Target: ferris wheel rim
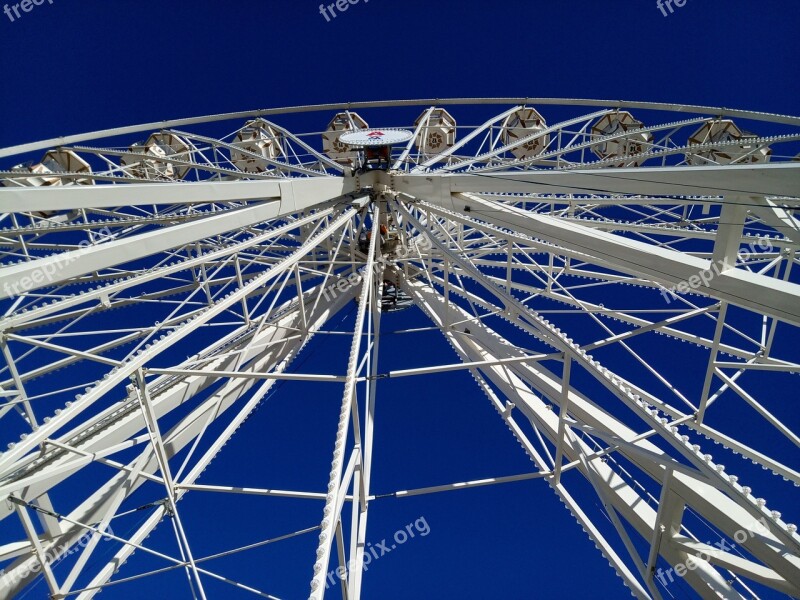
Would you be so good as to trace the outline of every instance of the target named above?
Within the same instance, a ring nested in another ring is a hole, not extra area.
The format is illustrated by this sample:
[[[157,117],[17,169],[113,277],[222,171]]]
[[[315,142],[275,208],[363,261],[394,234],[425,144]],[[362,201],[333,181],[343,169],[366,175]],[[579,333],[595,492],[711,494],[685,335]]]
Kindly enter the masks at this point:
[[[0,148],[0,159],[40,150],[90,140],[106,138],[161,129],[238,119],[301,113],[380,108],[410,107],[441,104],[452,105],[502,105],[506,104],[605,107],[611,106],[624,109],[639,109],[700,114],[722,117],[736,117],[779,124],[800,126],[800,116],[699,105],[620,100],[521,97],[487,98],[468,97],[464,98],[439,98],[363,101],[290,106],[213,114],[143,123],[63,136]]]

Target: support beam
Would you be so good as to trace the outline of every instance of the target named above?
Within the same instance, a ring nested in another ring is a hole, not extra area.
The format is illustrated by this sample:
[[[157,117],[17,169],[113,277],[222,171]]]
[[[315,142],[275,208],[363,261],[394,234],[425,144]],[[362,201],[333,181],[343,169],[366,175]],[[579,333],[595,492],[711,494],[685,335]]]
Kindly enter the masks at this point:
[[[462,195],[445,202],[432,199],[434,204],[460,212],[464,208],[455,201],[467,202],[480,219],[496,226],[513,228],[517,232],[567,248],[580,249],[589,257],[610,265],[621,271],[662,283],[666,286],[697,284],[694,291],[775,317],[793,324],[800,324],[800,285],[739,269],[716,272],[711,262],[677,251],[618,236],[549,216],[540,215],[470,195]]]
[[[727,197],[731,195],[800,197],[800,163],[776,163],[739,166],[647,167],[593,170],[565,169],[495,172],[478,175],[465,173],[429,176],[423,173],[414,175],[398,174],[393,177],[397,191],[434,202],[449,201],[452,194],[472,192],[481,193],[613,194],[640,194],[654,196],[718,195]],[[800,205],[800,200],[786,201],[791,208]]]
[[[342,477],[344,450],[348,435],[349,422],[356,392],[355,388],[366,313],[371,303],[373,291],[373,273],[376,257],[376,242],[380,238],[379,223],[379,209],[376,207],[372,215],[373,223],[365,270],[368,275],[362,280],[353,338],[348,363],[347,379],[344,390],[328,486],[329,494],[326,501],[311,585],[310,599],[322,600],[325,592],[325,582],[336,525],[340,517],[341,503],[346,492],[345,481]]]
[[[162,204],[188,204],[263,201],[279,202],[286,212],[298,211],[309,205],[305,197],[332,199],[352,191],[341,177],[314,177],[283,180],[224,182],[218,181],[116,185],[77,186],[65,187],[0,187],[0,212],[39,211],[60,211],[72,209],[113,208],[123,206],[130,206]]]
[[[655,445],[643,439],[621,422],[592,403],[588,398],[570,389],[569,394],[570,414],[581,423],[588,425],[600,433],[606,432],[625,442],[618,450],[639,470],[660,483],[664,482],[664,470],[671,465],[679,466],[668,483],[676,495],[689,504],[696,513],[729,536],[755,522],[761,512],[732,489],[728,495],[719,489],[701,472],[686,468]],[[563,392],[562,382],[538,365],[498,365],[481,368],[481,372],[511,401],[553,445],[558,441],[559,419],[539,394],[558,406]],[[590,468],[595,485],[603,485],[603,493],[618,514],[648,542],[654,539],[659,520],[656,512],[640,494],[607,465],[597,460],[590,460],[591,450],[583,441],[573,438],[562,441],[565,456],[571,461],[585,457],[578,469],[586,477]],[[770,524],[770,530],[743,543],[743,547],[774,573],[774,577],[788,583],[800,576],[800,560],[797,541],[777,524]],[[453,331],[443,331],[464,361],[473,361],[479,357],[485,360],[493,356],[520,353],[510,348],[482,322],[475,322],[469,336]],[[445,304],[440,294],[421,282],[404,282],[404,288],[427,313],[440,325],[447,321],[444,312],[455,312],[450,321],[468,316],[466,311],[452,304]],[[713,598],[715,593],[728,597],[740,596],[721,574],[706,561],[697,560],[698,568],[685,578],[702,597]],[[663,544],[658,553],[673,565],[685,562],[687,554],[682,550]],[[635,453],[627,442],[637,445]]]
[[[171,460],[201,434],[210,414],[216,419],[226,417],[230,408],[259,381],[253,379],[234,378],[224,383],[222,387],[179,421],[164,437],[164,448]],[[174,486],[177,501],[187,493],[210,462],[272,388],[276,380],[263,381],[257,391],[237,412],[211,445]],[[105,515],[116,511],[109,502],[131,477],[127,471],[115,475],[103,484],[69,515],[70,519],[82,522],[97,522]],[[285,370],[306,340],[293,339],[282,346],[275,346],[241,358],[243,369],[256,372]],[[344,295],[331,300],[319,299],[316,287],[306,290],[310,336],[325,325],[328,319],[346,305],[348,298]],[[192,395],[198,393],[217,378],[209,377],[206,383],[178,380],[172,389],[162,389],[154,401],[153,411],[159,417]],[[33,573],[30,568],[34,562],[29,548],[25,555],[6,569],[9,576],[0,581],[0,595],[12,596],[29,583]],[[78,597],[82,600],[90,600],[138,546],[123,546],[105,565],[99,567],[94,579]],[[141,431],[141,414],[136,424],[124,418],[81,445],[84,450],[96,450],[98,445],[111,445],[132,432]],[[287,335],[287,325],[297,324],[300,318],[298,309],[286,312],[287,306],[279,306],[285,313],[278,322],[264,327],[260,335],[251,342],[257,348],[262,341]],[[139,545],[166,515],[166,508],[160,504],[128,539]],[[65,553],[78,540],[84,530],[68,530],[57,543],[50,543],[46,548],[51,554],[61,547]],[[143,471],[151,475],[159,468],[154,458],[148,457]],[[124,490],[123,497],[133,494],[146,479],[140,478]],[[34,497],[61,479],[55,478],[42,488],[25,488]],[[228,347],[227,337],[220,340],[221,347]],[[241,336],[243,332],[234,332],[232,339]],[[13,554],[20,554],[17,547]]]
[[[98,384],[58,416],[31,434],[0,458],[0,476],[7,473],[6,469],[15,470],[14,463],[30,452],[34,451],[43,440],[51,436],[68,422],[76,417],[111,389],[128,378],[149,361],[230,307],[239,303],[242,298],[293,268],[294,263],[301,259],[323,239],[340,231],[352,218],[356,211],[349,208],[331,224],[301,246],[293,253],[276,266],[252,279],[243,287],[233,292],[202,312],[184,326],[157,342],[145,352],[139,354]]]
[[[83,275],[136,260],[230,231],[239,230],[324,203],[332,199],[328,196],[316,197],[310,194],[303,197],[302,206],[298,209],[299,200],[261,203],[220,214],[210,213],[208,217],[194,221],[53,255],[0,269],[0,299],[48,286]]]

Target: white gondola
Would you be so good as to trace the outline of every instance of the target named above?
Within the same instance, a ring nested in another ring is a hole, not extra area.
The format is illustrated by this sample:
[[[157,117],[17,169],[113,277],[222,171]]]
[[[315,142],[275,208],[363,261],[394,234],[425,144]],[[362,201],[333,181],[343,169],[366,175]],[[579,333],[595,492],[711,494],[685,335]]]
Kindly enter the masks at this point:
[[[260,118],[246,122],[245,126],[239,131],[233,145],[242,150],[231,150],[231,162],[241,171],[251,173],[258,173],[267,171],[274,168],[267,160],[274,161],[283,155],[283,135],[265,120]],[[253,154],[263,157],[263,159],[253,156]]]
[[[611,166],[622,167],[632,167],[639,166],[645,159],[641,157],[635,158],[627,158],[647,152],[652,147],[653,135],[648,131],[640,131],[644,126],[642,122],[638,120],[628,111],[616,111],[600,118],[593,126],[591,130],[592,140],[599,140],[591,146],[592,152],[601,159],[621,158],[620,162],[613,162]],[[630,135],[619,135],[630,131]]]
[[[427,157],[433,157],[449,149],[455,144],[456,136],[456,120],[443,108],[435,108],[431,111],[424,111],[415,122],[415,128],[423,124],[415,140],[415,145],[422,154]]]
[[[64,149],[55,149],[47,152],[39,163],[16,165],[12,170],[35,175],[30,177],[10,179],[3,182],[5,186],[20,186],[33,187],[78,184],[94,184],[93,180],[89,178],[66,177],[58,174],[65,173],[91,173],[91,165],[72,151]]]
[[[144,144],[135,144],[130,147],[130,152],[136,154],[145,156],[125,156],[121,158],[121,163],[129,174],[135,177],[149,179],[162,179],[176,180],[183,179],[191,167],[173,162],[175,160],[191,162],[192,158],[191,148],[186,140],[181,137],[171,133],[153,133]]]
[[[744,131],[730,119],[710,119],[689,137],[689,145],[711,145],[711,147],[686,155],[687,162],[692,165],[761,163],[768,162],[772,153],[771,149],[767,146],[760,146],[748,141],[758,137],[754,134]]]
[[[521,108],[507,118],[502,130],[501,138],[504,145],[512,144],[541,132],[547,128],[546,121],[539,112],[532,108]],[[542,153],[549,144],[550,140],[550,134],[545,134],[527,140],[523,143],[514,147],[509,151],[518,159],[523,160],[532,158]]]
[[[358,156],[358,151],[352,149],[346,144],[340,141],[340,138],[343,133],[369,128],[367,122],[356,113],[352,112],[342,112],[336,114],[329,124],[326,130],[322,135],[322,144],[324,153],[335,161],[340,163],[349,165],[354,164]]]

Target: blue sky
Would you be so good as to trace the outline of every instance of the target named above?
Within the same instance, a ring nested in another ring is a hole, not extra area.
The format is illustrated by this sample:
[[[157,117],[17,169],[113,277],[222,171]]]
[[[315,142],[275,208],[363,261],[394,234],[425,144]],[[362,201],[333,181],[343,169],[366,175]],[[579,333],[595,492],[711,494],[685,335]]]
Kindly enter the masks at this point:
[[[451,2],[364,0],[329,23],[318,13],[319,2],[303,1],[169,2],[52,0],[11,23],[4,14],[0,22],[0,63],[3,67],[1,145],[133,123],[254,108],[353,100],[428,97],[583,97],[636,99],[735,107],[787,114],[798,113],[797,59],[800,52],[795,5],[790,1],[692,0],[665,19],[652,0],[529,2]]]
[[[457,2],[362,0],[328,23],[314,1],[155,2],[151,1],[47,0],[13,21],[0,12],[0,147],[64,135],[157,120],[259,108],[380,99],[455,97],[552,97],[621,99],[719,106],[800,115],[798,14],[795,1],[691,0],[665,18],[653,0]],[[364,581],[366,598],[623,598],[628,592],[548,487],[541,480],[416,498],[378,500],[371,510],[368,540],[378,542],[423,516],[431,531],[415,538],[371,566]],[[464,372],[391,382],[378,409],[373,487],[376,493],[523,472],[532,466],[487,401]],[[202,482],[322,490],[327,479],[340,390],[285,382],[205,473]],[[247,539],[263,539],[318,524],[322,507],[313,502],[288,511],[280,499],[243,499],[234,512],[223,495],[195,502],[190,496],[180,505],[197,555],[212,554]],[[219,571],[253,582],[282,598],[303,598],[312,572],[314,534],[272,546],[256,557],[221,561]],[[456,359],[440,335],[421,335],[384,344],[382,363],[397,369]],[[128,584],[104,592],[104,598],[186,598],[185,575],[175,572],[160,579]],[[310,373],[340,370],[350,340],[331,335],[310,345],[299,359]],[[414,310],[386,317],[383,331],[426,324],[423,316]],[[122,576],[163,565],[137,553]],[[329,115],[313,115],[297,122],[311,130],[324,127]],[[150,539],[169,548],[171,532],[165,525]],[[343,331],[352,326],[352,309],[335,320]],[[224,597],[230,587],[210,583],[210,597]],[[591,508],[599,515],[598,500],[576,482]],[[669,589],[678,598],[693,597],[678,585]],[[292,456],[292,463],[274,464],[274,456]],[[42,583],[27,598],[44,597]]]

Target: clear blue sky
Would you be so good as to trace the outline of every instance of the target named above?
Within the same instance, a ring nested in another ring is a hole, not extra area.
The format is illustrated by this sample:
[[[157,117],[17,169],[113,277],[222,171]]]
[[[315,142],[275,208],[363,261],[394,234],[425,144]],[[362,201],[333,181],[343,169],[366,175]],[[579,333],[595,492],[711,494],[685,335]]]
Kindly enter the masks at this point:
[[[0,12],[0,147],[68,134],[165,119],[249,109],[358,100],[448,97],[559,97],[643,100],[730,107],[800,115],[798,10],[796,1],[692,0],[665,18],[652,0],[448,2],[413,0],[363,0],[329,22],[319,13],[319,1],[153,1],[47,0],[13,21]],[[539,481],[410,499],[377,501],[371,511],[368,539],[377,542],[422,516],[431,530],[374,564],[365,577],[366,598],[625,598],[628,592],[545,483]],[[374,492],[520,473],[532,466],[469,376],[462,373],[393,383],[378,409]],[[340,391],[287,383],[246,425],[200,482],[321,490],[326,484]],[[245,499],[231,513],[225,496],[211,496],[206,504],[185,500],[187,528],[198,555],[214,553],[246,539],[253,541],[319,524],[322,506],[312,502],[287,515],[281,500]],[[252,583],[284,599],[307,595],[316,535],[278,544],[255,558],[220,561],[219,571]],[[384,346],[384,365],[417,366],[456,358],[441,338],[431,335]],[[185,575],[179,572],[105,591],[103,598],[187,598]],[[340,370],[348,339],[339,336],[313,344],[301,357],[309,372]],[[425,322],[422,315],[411,311],[386,318],[384,330]],[[138,553],[121,573],[125,576],[163,565]],[[238,598],[227,585],[208,584],[212,598]],[[171,533],[166,523],[148,542],[169,544]],[[327,114],[306,119],[307,128],[325,127]],[[272,465],[273,456],[292,456],[292,464]],[[678,598],[693,597],[678,586],[669,589]],[[588,504],[598,515],[597,500],[588,494]],[[28,598],[44,597],[42,583]],[[352,314],[340,326],[352,326]]]

